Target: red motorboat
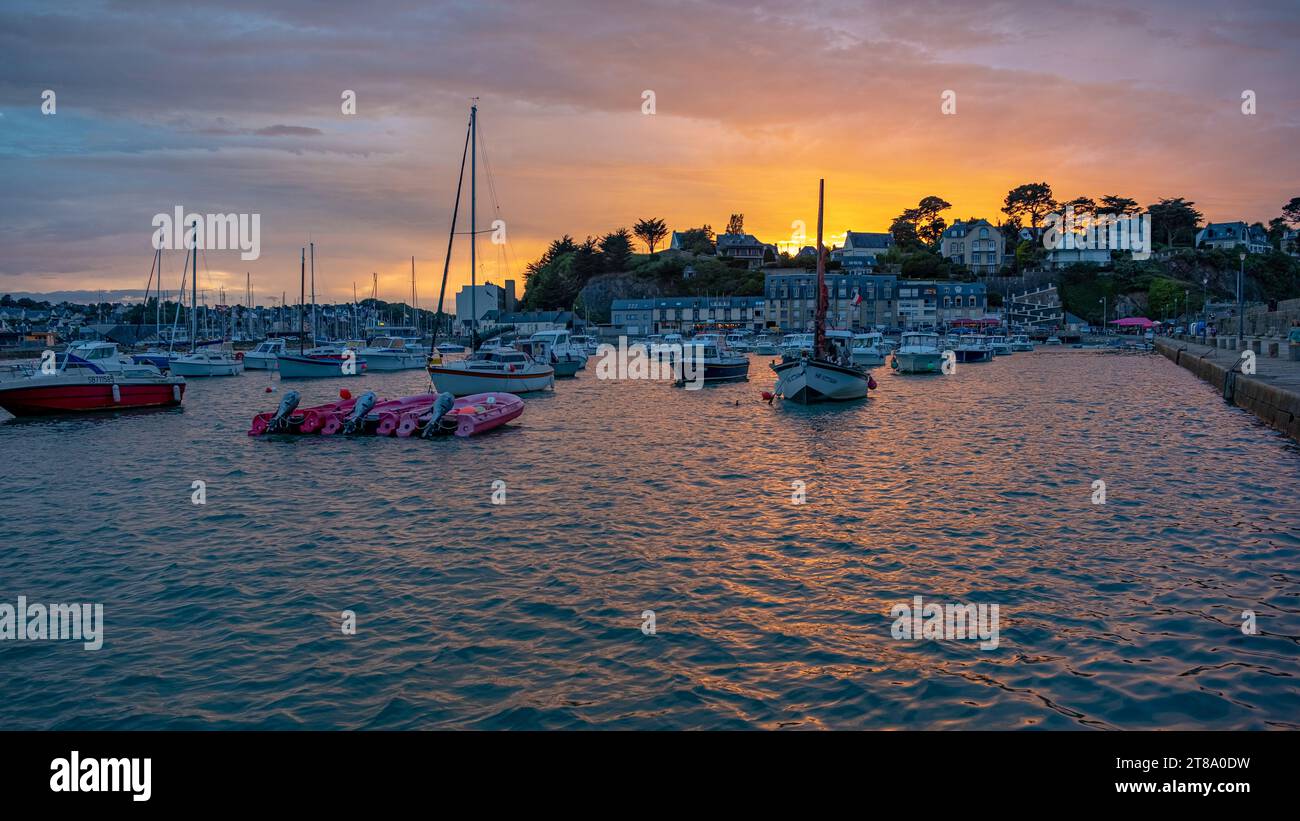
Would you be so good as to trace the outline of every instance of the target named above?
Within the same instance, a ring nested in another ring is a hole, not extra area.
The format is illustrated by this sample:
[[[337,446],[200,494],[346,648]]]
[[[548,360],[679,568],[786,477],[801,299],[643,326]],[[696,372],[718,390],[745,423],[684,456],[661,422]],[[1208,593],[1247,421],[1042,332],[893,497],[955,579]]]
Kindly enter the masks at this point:
[[[186,383],[183,377],[165,376],[153,365],[132,362],[119,354],[116,344],[105,342],[71,343],[68,350],[38,364],[11,366],[0,373],[0,406],[15,416],[29,416],[138,408],[175,406],[181,404]]]

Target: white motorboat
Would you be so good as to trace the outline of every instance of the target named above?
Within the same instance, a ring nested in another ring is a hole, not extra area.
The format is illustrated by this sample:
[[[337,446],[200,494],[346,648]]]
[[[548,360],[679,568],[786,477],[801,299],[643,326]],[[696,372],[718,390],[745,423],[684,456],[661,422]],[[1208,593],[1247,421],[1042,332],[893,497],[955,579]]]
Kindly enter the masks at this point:
[[[252,350],[245,352],[243,359],[245,368],[251,370],[255,369],[278,370],[278,357],[287,353],[287,341],[283,338],[274,338],[262,341]]]
[[[1012,351],[1021,352],[1030,352],[1034,351],[1034,346],[1026,335],[1016,335],[1010,341],[1010,347]]]
[[[960,363],[974,363],[991,361],[993,357],[993,351],[986,337],[970,334],[962,334],[949,338],[949,343],[955,354],[956,361]]]
[[[805,333],[785,334],[778,345],[779,352],[782,356],[796,358],[803,354],[811,353],[814,342],[814,334]]]
[[[448,392],[457,396],[488,392],[521,393],[541,390],[554,386],[555,371],[553,367],[538,362],[524,352],[511,350],[479,351],[462,360],[429,365],[427,369],[438,392]]]
[[[444,354],[453,353],[463,353],[467,350],[465,346],[451,342],[446,342],[438,345],[436,349],[438,353]]]
[[[370,371],[392,371],[414,369],[424,367],[428,356],[421,350],[408,348],[406,339],[399,337],[377,337],[358,351],[358,356],[363,357]]]
[[[1062,341],[1056,336],[1051,336],[1047,338],[1044,344],[1047,346],[1058,346],[1062,345]]]
[[[572,343],[569,333],[565,330],[549,330],[536,332],[527,340],[519,344],[518,348],[529,354],[538,362],[548,364],[554,368],[556,377],[572,377],[579,370],[586,366],[588,356],[584,346],[579,346]]]
[[[753,346],[750,340],[742,334],[734,333],[727,335],[725,339],[726,347],[730,350],[735,352],[744,354],[752,350]]]
[[[170,371],[173,375],[188,377],[233,376],[242,373],[245,367],[242,358],[236,356],[229,343],[224,343],[218,346],[206,346],[185,355],[173,358],[170,363]]]
[[[1014,351],[1004,335],[991,335],[987,337],[987,342],[994,356],[1000,356],[1009,355]]]
[[[939,335],[931,332],[904,332],[901,336],[899,347],[894,351],[891,362],[893,369],[900,373],[911,374],[941,373],[942,355],[939,349]]]
[[[763,356],[778,355],[780,352],[778,345],[769,336],[761,336],[755,341],[754,348],[755,353]]]
[[[851,353],[853,364],[863,367],[870,367],[883,366],[885,362],[885,347],[883,341],[883,334],[876,332],[854,334]]]

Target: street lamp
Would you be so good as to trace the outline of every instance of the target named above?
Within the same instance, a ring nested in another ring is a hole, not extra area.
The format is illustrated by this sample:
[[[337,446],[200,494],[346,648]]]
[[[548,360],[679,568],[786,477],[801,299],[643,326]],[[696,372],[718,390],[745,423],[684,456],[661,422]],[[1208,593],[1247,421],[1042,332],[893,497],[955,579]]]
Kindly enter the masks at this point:
[[[1103,336],[1107,335],[1108,329],[1106,320],[1107,318],[1107,305],[1106,298],[1104,295],[1099,301],[1103,306],[1103,317],[1102,328]]]
[[[1244,262],[1247,255],[1245,251],[1239,253],[1240,265],[1237,283],[1238,321],[1238,350],[1243,350],[1244,322]]]
[[[1203,303],[1202,307],[1203,321],[1203,344],[1208,343],[1208,275],[1203,278]]]

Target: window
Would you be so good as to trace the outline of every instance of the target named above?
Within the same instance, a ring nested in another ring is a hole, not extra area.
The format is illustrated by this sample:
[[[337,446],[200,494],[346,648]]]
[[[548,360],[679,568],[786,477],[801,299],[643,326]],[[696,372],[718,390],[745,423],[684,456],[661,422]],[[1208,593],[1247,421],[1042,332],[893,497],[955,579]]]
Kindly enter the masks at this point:
[[[972,295],[969,298],[969,307],[973,308],[977,306],[977,301],[976,296]]]
[[[984,227],[986,228],[981,228],[980,233],[980,238],[988,238],[989,234],[988,228]]]

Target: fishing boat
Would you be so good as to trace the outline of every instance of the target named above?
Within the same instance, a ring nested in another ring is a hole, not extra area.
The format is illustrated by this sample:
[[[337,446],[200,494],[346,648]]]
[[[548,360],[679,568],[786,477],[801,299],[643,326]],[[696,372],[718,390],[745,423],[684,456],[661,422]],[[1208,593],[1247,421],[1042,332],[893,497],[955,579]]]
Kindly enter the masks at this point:
[[[851,356],[854,364],[865,368],[883,366],[885,362],[885,351],[882,334],[877,332],[855,334],[852,341]]]
[[[942,355],[938,347],[939,339],[938,334],[929,332],[905,332],[901,335],[899,347],[894,351],[890,364],[896,372],[906,374],[918,374],[941,373]]]
[[[829,300],[825,282],[825,264],[826,250],[823,245],[824,179],[819,182],[817,237],[817,306],[815,314],[812,351],[800,351],[797,357],[787,357],[784,362],[770,364],[777,377],[772,396],[779,395],[796,402],[806,404],[823,401],[842,401],[859,399],[867,397],[872,380],[865,371],[851,364],[848,347],[842,341],[829,343],[826,334],[826,318]],[[837,357],[833,344],[840,349]]]
[[[390,337],[377,337],[358,351],[358,356],[363,357],[368,369],[374,371],[394,371],[421,368],[426,364],[427,356],[422,350],[413,350],[407,347],[406,338],[392,336]]]
[[[588,356],[584,346],[580,347],[572,343],[568,330],[548,330],[535,333],[529,339],[515,344],[517,349],[527,353],[536,361],[548,364],[554,368],[556,377],[573,377],[577,371],[585,367]]]
[[[746,355],[730,352],[719,346],[714,335],[699,335],[687,344],[683,352],[683,375],[674,383],[680,387],[699,383],[701,368],[703,384],[711,383],[748,380],[749,359]]]
[[[241,356],[237,356],[229,342],[216,345],[201,347],[190,353],[173,358],[170,363],[170,372],[176,375],[190,377],[234,376],[243,372],[245,365]]]
[[[1010,341],[1010,346],[1012,351],[1021,352],[1030,352],[1034,351],[1034,346],[1027,335],[1020,334],[1013,337]]]
[[[523,393],[554,387],[555,369],[549,365],[538,362],[522,351],[500,350],[487,352],[477,352],[462,360],[429,365],[427,369],[434,385],[439,392],[448,392],[458,396],[490,392]]]
[[[117,344],[105,342],[72,343],[65,351],[57,354],[49,365],[18,365],[0,369],[0,407],[16,416],[39,416],[49,414],[180,405],[187,381],[181,377],[164,375],[152,365],[135,363],[119,354]]]
[[[262,341],[251,350],[244,353],[243,361],[246,369],[277,370],[278,366],[277,358],[287,353],[287,340],[283,338],[273,338]]]

